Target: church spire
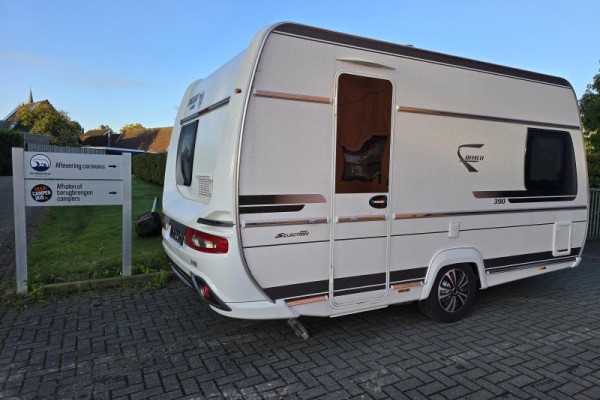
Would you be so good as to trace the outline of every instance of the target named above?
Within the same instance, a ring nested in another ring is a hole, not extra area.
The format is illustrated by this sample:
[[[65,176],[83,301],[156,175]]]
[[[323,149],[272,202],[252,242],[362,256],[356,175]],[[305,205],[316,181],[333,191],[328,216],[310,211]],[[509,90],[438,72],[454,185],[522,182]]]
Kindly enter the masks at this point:
[[[30,87],[28,102],[28,104],[32,104],[33,102],[33,97],[31,88]]]

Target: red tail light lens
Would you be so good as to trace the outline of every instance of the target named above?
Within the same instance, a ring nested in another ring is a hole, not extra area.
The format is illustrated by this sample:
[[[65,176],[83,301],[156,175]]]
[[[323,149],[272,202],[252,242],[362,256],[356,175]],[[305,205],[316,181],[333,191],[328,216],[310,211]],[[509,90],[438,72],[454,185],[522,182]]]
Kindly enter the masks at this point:
[[[206,284],[206,286],[202,286],[200,290],[202,295],[206,300],[210,300],[211,298],[211,293],[209,288]]]
[[[207,253],[224,254],[228,252],[228,239],[220,237],[196,230],[188,227],[185,233],[185,241],[188,246],[198,251]]]

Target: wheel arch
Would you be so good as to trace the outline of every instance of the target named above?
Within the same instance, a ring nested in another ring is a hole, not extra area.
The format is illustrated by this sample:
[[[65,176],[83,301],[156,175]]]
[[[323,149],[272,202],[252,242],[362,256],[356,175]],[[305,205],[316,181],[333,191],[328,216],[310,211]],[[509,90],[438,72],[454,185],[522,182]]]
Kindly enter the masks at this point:
[[[427,299],[432,289],[435,280],[440,270],[448,265],[467,264],[474,266],[474,273],[479,282],[479,288],[483,289],[487,288],[487,282],[484,267],[483,258],[480,252],[474,248],[470,247],[457,248],[441,250],[433,256],[428,266],[420,301],[421,300]]]

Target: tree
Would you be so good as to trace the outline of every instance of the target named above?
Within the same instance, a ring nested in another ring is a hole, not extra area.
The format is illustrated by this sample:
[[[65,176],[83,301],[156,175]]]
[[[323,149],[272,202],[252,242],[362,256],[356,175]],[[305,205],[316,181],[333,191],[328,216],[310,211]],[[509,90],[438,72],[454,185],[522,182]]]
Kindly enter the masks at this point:
[[[600,72],[594,76],[592,83],[588,85],[586,90],[579,102],[581,111],[582,122],[586,131],[588,132],[597,131],[600,129]]]
[[[27,105],[22,105],[16,113],[16,119],[18,120],[19,126],[32,133],[53,136],[52,144],[61,145],[75,145],[79,136],[83,133],[83,129],[79,123],[70,119],[65,111],[58,111],[48,103],[42,103],[33,109]]]
[[[123,134],[129,131],[137,131],[146,129],[142,124],[138,123],[133,123],[131,124],[127,124],[123,126],[120,130],[120,133]]]

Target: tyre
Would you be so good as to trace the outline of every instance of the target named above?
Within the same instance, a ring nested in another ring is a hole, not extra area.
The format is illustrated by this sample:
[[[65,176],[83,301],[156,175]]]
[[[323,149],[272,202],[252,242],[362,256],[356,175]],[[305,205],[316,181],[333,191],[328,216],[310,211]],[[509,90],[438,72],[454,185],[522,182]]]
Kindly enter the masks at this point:
[[[468,314],[469,310],[474,302],[476,293],[476,278],[472,268],[468,265],[461,264],[447,266],[441,269],[437,275],[430,293],[427,299],[419,302],[419,307],[424,314],[437,321],[446,323],[458,321]]]

